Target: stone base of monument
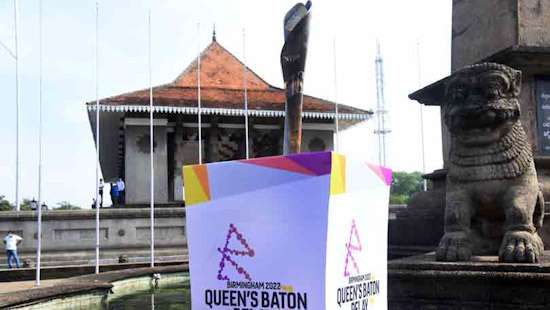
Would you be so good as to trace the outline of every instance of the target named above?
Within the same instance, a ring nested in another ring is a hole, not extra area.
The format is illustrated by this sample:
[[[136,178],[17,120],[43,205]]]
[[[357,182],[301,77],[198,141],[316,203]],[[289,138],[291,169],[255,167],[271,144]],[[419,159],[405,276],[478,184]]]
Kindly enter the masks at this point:
[[[546,251],[541,264],[524,264],[498,263],[498,257],[475,257],[472,262],[437,262],[433,253],[390,261],[388,265],[388,301],[389,309],[398,310],[428,309],[433,310],[457,310],[490,309],[508,310],[527,309],[550,309],[550,251]]]

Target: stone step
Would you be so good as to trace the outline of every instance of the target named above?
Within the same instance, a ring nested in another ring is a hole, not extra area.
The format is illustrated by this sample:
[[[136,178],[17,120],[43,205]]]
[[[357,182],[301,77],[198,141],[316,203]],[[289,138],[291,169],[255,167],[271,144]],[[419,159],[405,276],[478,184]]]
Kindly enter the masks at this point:
[[[54,266],[94,265],[95,263],[95,250],[88,251],[66,252],[49,252],[41,254],[41,264],[43,267]],[[115,264],[119,262],[119,256],[122,254],[128,258],[128,263],[144,263],[150,261],[150,249],[141,249],[129,250],[104,250],[100,251],[100,264]],[[155,261],[172,261],[176,260],[180,261],[187,260],[187,248],[161,248],[155,250]],[[19,256],[22,265],[24,260],[30,260],[32,267],[36,262],[36,253],[21,253]],[[0,258],[0,269],[7,269],[7,264],[5,255]]]
[[[76,265],[74,266],[69,266],[47,267],[41,268],[41,279],[60,279],[95,273],[95,265]],[[29,281],[35,280],[36,274],[36,268],[21,268],[19,269],[0,270],[0,282]],[[118,270],[143,268],[150,266],[149,261],[145,263],[106,264],[101,264],[100,269],[101,273]],[[188,262],[187,260],[180,260],[176,261],[170,261],[156,262],[155,267],[166,266],[175,266],[180,265],[187,266]]]

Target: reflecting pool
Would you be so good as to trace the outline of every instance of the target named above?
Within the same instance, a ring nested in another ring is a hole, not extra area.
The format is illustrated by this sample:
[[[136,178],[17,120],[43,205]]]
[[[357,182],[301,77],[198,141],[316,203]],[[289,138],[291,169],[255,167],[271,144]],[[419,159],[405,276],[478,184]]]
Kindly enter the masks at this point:
[[[144,291],[130,295],[126,295],[116,299],[110,300],[108,304],[104,309],[109,310],[172,310],[190,310],[191,308],[190,290],[188,286],[185,286],[181,286],[158,289],[151,291]]]

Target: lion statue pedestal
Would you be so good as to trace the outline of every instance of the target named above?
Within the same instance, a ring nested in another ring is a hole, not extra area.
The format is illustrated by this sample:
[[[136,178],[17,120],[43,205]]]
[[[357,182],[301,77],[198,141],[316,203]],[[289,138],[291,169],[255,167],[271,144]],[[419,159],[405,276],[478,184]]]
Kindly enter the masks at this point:
[[[481,309],[518,310],[550,309],[550,263],[527,264],[523,263],[500,263],[498,256],[472,257],[471,261],[465,262],[440,262],[435,260],[435,253],[393,260],[388,263],[388,310],[415,310],[419,309],[442,310],[477,310]],[[550,261],[550,252],[543,252],[542,261]]]

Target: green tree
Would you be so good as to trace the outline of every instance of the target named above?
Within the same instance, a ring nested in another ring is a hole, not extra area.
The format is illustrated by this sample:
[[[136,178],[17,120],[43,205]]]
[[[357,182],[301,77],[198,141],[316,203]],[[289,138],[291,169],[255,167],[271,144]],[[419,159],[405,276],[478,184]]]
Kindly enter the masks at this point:
[[[405,195],[395,195],[391,194],[390,197],[390,204],[395,205],[403,205],[408,203],[410,197]]]
[[[6,200],[4,195],[0,195],[0,211],[10,211],[14,209],[14,207],[7,199]]]
[[[58,203],[57,202],[57,207],[53,209],[56,210],[80,210],[83,209],[79,206],[74,205],[67,201],[63,201]]]
[[[32,211],[31,206],[31,201],[33,201],[27,198],[24,198],[21,203],[20,206],[20,210],[23,211]]]
[[[10,203],[5,197],[4,195],[0,195],[0,211],[10,211],[15,210],[15,205]],[[25,198],[21,201],[20,206],[20,210],[23,211],[32,211],[31,204],[32,199]]]
[[[422,173],[418,172],[411,172],[413,173],[394,171],[393,176],[392,184],[390,192],[390,204],[407,204],[410,198],[413,194],[417,192],[422,191],[423,185]]]

